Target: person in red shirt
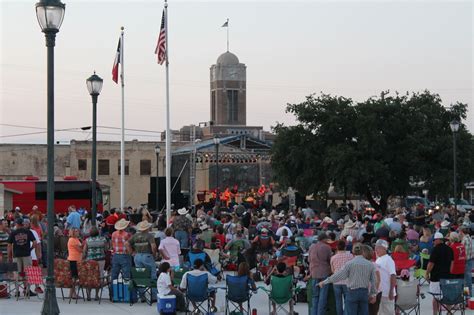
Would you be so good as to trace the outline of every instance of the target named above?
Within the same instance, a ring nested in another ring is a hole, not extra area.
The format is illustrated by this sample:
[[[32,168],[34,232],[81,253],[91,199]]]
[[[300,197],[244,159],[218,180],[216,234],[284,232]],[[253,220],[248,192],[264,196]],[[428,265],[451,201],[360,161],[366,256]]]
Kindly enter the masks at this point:
[[[113,233],[115,231],[114,227],[115,223],[119,220],[118,216],[115,212],[115,209],[111,209],[110,214],[106,219],[105,222],[107,226],[109,233]]]
[[[458,278],[463,279],[464,275],[466,259],[466,253],[465,246],[460,242],[460,238],[458,232],[451,232],[449,235],[449,246],[452,250],[454,255],[453,256],[454,258],[451,264],[450,272],[453,278]]]

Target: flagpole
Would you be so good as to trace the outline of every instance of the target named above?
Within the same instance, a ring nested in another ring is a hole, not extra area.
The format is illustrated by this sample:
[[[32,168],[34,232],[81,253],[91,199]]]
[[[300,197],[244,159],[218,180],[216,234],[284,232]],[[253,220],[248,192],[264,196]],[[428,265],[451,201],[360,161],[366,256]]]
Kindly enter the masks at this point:
[[[167,225],[171,224],[170,223],[171,213],[171,143],[170,120],[170,116],[169,93],[169,48],[168,25],[168,20],[167,9],[168,5],[167,0],[165,0],[165,30],[166,46],[165,51],[166,57],[166,215]]]
[[[227,18],[227,52],[229,52],[229,18]]]
[[[120,207],[121,211],[124,211],[124,205],[125,185],[124,181],[125,159],[124,155],[125,151],[124,129],[125,121],[124,117],[125,115],[124,89],[124,28],[122,25],[121,30],[121,49],[120,53],[121,75],[121,85],[122,89],[121,91],[122,101],[122,105],[121,109],[122,113],[121,122],[121,137],[120,158],[121,162],[120,173]]]

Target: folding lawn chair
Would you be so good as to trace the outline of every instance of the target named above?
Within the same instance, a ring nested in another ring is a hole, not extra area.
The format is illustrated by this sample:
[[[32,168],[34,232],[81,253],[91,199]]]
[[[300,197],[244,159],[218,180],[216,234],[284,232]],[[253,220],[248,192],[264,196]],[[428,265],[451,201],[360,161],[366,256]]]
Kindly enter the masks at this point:
[[[425,277],[426,273],[427,266],[430,258],[430,254],[428,254],[420,253],[420,264],[419,268],[415,269],[415,277],[420,280],[420,285],[423,285],[426,281]]]
[[[152,280],[151,277],[149,268],[131,268],[131,277],[129,286],[129,290],[132,291],[137,290],[141,298],[144,298],[147,304],[152,305],[153,299],[153,289],[156,288],[156,280]],[[133,299],[130,299],[130,305],[133,305],[134,302]],[[147,294],[149,294],[149,298],[147,298]]]
[[[195,276],[188,274],[186,276],[187,287],[186,285],[186,293],[187,309],[189,309],[189,303],[192,302],[195,307],[194,312],[202,312],[206,314],[210,313],[211,309],[210,302],[210,295],[213,290],[208,289],[208,278],[207,274],[203,274],[199,276]]]
[[[452,315],[458,311],[465,315],[465,308],[464,285],[464,279],[440,279],[440,284],[441,294],[430,293],[439,304],[440,306],[439,311],[438,309],[440,315],[445,311],[448,312],[445,314]]]
[[[269,314],[271,314],[272,306],[272,302],[276,304],[276,313],[281,315],[280,310],[286,314],[291,314],[291,312],[283,307],[288,303],[292,303],[292,299],[294,294],[293,282],[293,278],[290,274],[289,276],[281,277],[271,276],[271,288],[269,291],[267,288],[259,287],[268,294],[269,299],[268,303],[269,309]]]
[[[44,284],[42,271],[41,267],[37,266],[26,266],[24,270],[25,271],[26,285],[26,298],[30,299],[30,291],[28,288],[32,285],[43,286]],[[36,297],[41,298],[39,294]]]
[[[230,314],[233,312],[241,312],[240,304],[242,304],[242,309],[244,314],[250,314],[250,300],[252,294],[249,285],[249,278],[246,276],[234,276],[228,275],[226,278],[226,308],[225,315]],[[246,301],[246,307],[243,305]]]
[[[16,283],[16,279],[14,274],[18,271],[18,267],[17,263],[0,263],[0,297],[9,297],[14,289],[12,288],[16,288],[17,284]]]
[[[413,311],[415,315],[420,315],[420,303],[419,284],[418,280],[406,281],[401,280],[397,278],[397,293],[395,305],[395,309],[399,311],[399,314],[404,315],[410,315]]]
[[[101,303],[103,288],[108,286],[109,282],[106,277],[101,277],[100,272],[99,265],[97,261],[91,260],[83,261],[78,264],[79,288],[82,292],[83,297],[84,296],[83,289],[88,289],[90,290],[95,289],[99,291],[99,304]],[[78,299],[76,297],[76,304]]]

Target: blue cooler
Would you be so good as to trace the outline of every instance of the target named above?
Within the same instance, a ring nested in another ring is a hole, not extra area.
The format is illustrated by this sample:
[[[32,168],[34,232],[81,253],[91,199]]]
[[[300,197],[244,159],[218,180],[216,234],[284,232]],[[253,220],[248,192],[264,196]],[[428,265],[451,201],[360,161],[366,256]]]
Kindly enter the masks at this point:
[[[126,302],[124,303],[130,302],[130,298],[129,285],[128,281],[120,281],[114,280],[112,284],[113,298],[113,302]]]
[[[163,314],[168,314],[175,313],[176,311],[176,296],[174,295],[157,295],[157,302],[158,300],[157,307],[158,313]]]

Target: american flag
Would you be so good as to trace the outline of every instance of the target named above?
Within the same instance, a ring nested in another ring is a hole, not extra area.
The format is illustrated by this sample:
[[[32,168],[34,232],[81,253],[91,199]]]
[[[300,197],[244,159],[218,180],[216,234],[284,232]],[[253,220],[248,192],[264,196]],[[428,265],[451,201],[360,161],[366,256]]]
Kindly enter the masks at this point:
[[[160,32],[155,52],[157,55],[158,64],[162,65],[163,63],[166,59],[166,39],[165,18],[165,11],[163,10],[162,20],[161,25]]]

